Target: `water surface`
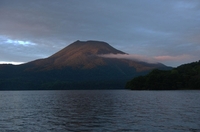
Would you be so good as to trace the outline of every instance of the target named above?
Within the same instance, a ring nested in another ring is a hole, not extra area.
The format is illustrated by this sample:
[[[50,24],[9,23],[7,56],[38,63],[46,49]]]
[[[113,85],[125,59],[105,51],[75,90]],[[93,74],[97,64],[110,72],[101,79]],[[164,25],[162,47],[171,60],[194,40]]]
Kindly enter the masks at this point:
[[[74,131],[90,132],[91,131],[97,132],[106,131],[132,131],[153,132],[157,131],[172,132],[183,132],[187,131],[196,132],[200,132],[200,91],[140,91],[118,90],[89,90],[79,91],[73,90],[75,91],[0,91],[0,131],[20,132],[35,131],[47,132]]]

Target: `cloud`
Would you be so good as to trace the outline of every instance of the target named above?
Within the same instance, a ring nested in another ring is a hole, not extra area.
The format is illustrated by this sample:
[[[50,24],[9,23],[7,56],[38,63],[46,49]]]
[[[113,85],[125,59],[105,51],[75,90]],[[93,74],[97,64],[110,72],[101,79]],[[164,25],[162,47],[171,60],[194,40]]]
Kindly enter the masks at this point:
[[[167,65],[171,64],[171,66],[178,66],[177,62],[185,62],[185,63],[192,59],[192,60],[196,61],[197,61],[197,59],[195,60],[195,57],[190,55],[186,55],[185,53],[185,55],[171,56],[170,55],[158,56],[150,57],[142,55],[132,54],[102,54],[97,56],[107,58],[127,59],[129,60],[140,61],[150,63],[163,63]]]
[[[8,39],[8,41],[7,39],[5,43],[7,43],[17,45],[21,45],[25,46],[36,45],[36,44],[29,41],[16,40]]]
[[[194,56],[189,55],[185,55],[171,56],[168,55],[164,56],[157,56],[153,58],[156,59],[158,61],[163,61],[161,62],[166,61],[177,61],[190,59]]]
[[[99,1],[89,0],[82,1],[74,0],[36,0],[32,1],[22,0],[0,0],[0,36],[7,36],[6,40],[0,39],[0,50],[1,60],[5,60],[9,55],[12,59],[11,55],[3,54],[5,52],[5,46],[2,46],[2,43],[7,45],[7,49],[13,49],[17,46],[20,51],[29,49],[34,57],[31,58],[34,59],[38,58],[37,54],[44,54],[44,56],[48,56],[73,42],[77,40],[95,40],[104,41],[119,49],[131,54],[140,54],[154,59],[155,56],[161,56],[170,55],[175,57],[180,55],[187,54],[193,56],[200,56],[200,18],[200,0],[195,0],[191,1],[187,0],[171,0],[161,1],[157,0],[153,1],[145,0],[126,0],[126,2],[119,0],[112,1],[104,0]],[[20,54],[22,61],[30,61],[26,57],[28,53],[26,51],[20,52],[13,50],[15,53],[12,60],[16,61],[15,55]],[[177,60],[177,64],[181,64],[183,61]],[[14,45],[13,48],[9,45]]]
[[[14,39],[10,37],[4,35],[0,35],[0,61],[7,62],[26,62],[41,58],[44,58],[48,56],[48,51],[53,53],[55,53],[50,50],[49,51],[49,47],[46,47],[40,44],[38,44],[29,40],[20,40]]]
[[[4,61],[0,61],[0,64],[8,64],[19,65],[25,63],[23,62],[14,62],[10,61],[12,62]]]
[[[7,44],[5,45],[10,44],[17,46],[34,46],[37,44],[29,41],[18,40],[14,40],[8,37],[4,36],[0,36],[0,41],[1,43],[0,44]]]
[[[102,54],[97,56],[100,56],[98,57],[110,58],[125,59],[127,59],[137,61],[141,61],[151,63],[159,63],[157,62],[156,61],[156,60],[152,58],[146,56],[133,54],[129,55],[131,54]]]
[[[180,55],[174,55],[176,56],[168,55],[164,55],[152,57],[159,62],[161,62],[167,65],[173,66],[175,67],[180,65],[183,64],[192,62],[197,61],[199,60],[199,56],[197,54],[197,56],[189,54],[184,54]]]

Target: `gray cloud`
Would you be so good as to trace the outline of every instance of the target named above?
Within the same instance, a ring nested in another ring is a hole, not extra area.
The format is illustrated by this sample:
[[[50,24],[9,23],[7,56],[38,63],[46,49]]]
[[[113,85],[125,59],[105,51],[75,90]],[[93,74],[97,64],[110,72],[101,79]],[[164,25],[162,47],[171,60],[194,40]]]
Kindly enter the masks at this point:
[[[151,63],[155,63],[155,64],[160,62],[168,64],[171,61],[187,61],[191,59],[192,57],[193,59],[193,56],[185,54],[183,55],[173,56],[169,55],[161,56],[156,56],[150,57],[142,55],[132,54],[101,54],[97,56],[101,57],[108,58],[125,59],[137,61],[141,61]]]
[[[15,45],[6,43],[0,38],[0,53],[2,62],[8,60],[13,61],[29,61],[32,59],[40,58],[41,56],[46,57],[63,48],[72,42],[78,40],[100,40],[105,41],[117,48],[131,54],[135,54],[152,57],[159,56],[182,56],[187,55],[192,57],[186,60],[175,60],[171,58],[166,64],[175,66],[188,61],[195,61],[199,59],[200,53],[200,0],[169,0],[165,1],[157,0],[153,1],[147,0],[136,1],[128,0],[124,1],[118,0],[103,0],[99,1],[89,0],[82,1],[76,0],[36,0],[32,1],[24,0],[0,0],[0,37],[3,36],[14,41],[29,42],[36,44],[31,46]]]
[[[131,54],[102,54],[98,55],[99,57],[110,58],[125,59],[137,61],[142,61],[150,63],[158,63],[158,61],[156,61],[156,59],[145,56],[133,54],[129,55]]]

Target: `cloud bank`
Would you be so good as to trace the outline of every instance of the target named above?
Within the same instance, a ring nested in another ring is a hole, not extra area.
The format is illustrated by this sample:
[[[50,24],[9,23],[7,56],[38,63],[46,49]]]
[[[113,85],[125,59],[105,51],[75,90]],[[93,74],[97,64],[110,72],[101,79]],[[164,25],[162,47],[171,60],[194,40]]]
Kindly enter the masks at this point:
[[[137,61],[140,61],[150,63],[165,63],[173,61],[186,61],[193,58],[193,56],[188,55],[172,56],[160,56],[148,57],[143,55],[131,54],[102,54],[97,56],[101,57],[108,58],[125,59]]]
[[[156,60],[152,58],[140,55],[133,54],[129,55],[131,54],[102,54],[97,56],[107,58],[125,59],[137,61],[141,61],[151,63],[159,63],[157,62],[156,61]]]

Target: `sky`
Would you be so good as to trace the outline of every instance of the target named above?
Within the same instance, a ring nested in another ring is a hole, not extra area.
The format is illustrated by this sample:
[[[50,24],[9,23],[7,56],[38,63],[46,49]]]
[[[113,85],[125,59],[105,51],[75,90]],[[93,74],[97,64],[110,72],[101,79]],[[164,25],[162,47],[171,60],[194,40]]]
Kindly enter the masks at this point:
[[[92,40],[104,41],[110,44],[110,45],[135,57],[150,59],[160,62],[166,65],[175,67],[182,64],[200,60],[200,0],[115,0],[39,0],[0,0],[0,63],[9,63],[18,64],[41,58],[45,58],[51,55],[77,40],[83,41]]]

